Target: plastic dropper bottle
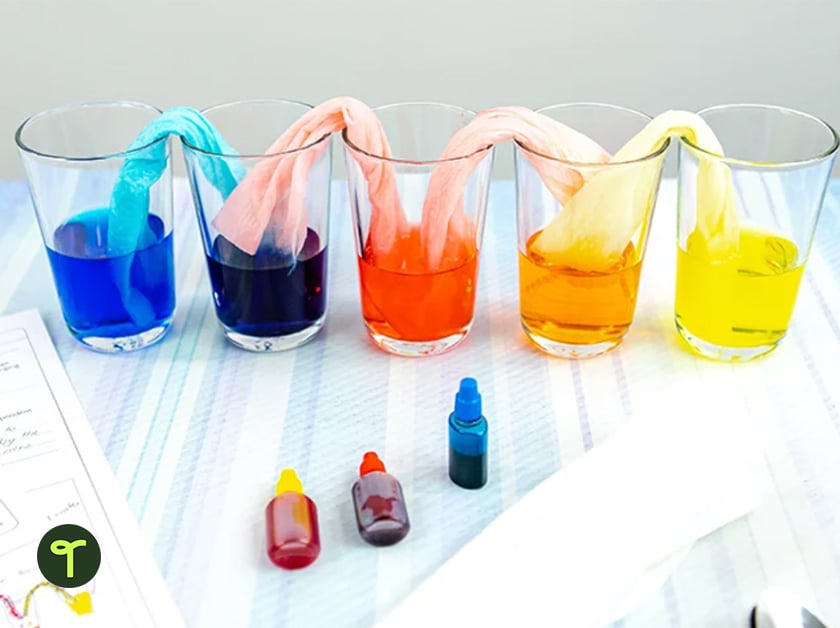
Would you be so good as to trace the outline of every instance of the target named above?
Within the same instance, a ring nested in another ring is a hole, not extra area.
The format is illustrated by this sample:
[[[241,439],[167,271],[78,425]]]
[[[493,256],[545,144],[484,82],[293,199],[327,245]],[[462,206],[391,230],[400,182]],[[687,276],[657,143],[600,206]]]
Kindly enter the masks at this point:
[[[306,567],[313,563],[320,553],[320,542],[317,510],[313,501],[303,493],[301,482],[293,469],[283,469],[276,485],[276,496],[268,503],[265,513],[266,518],[267,552],[272,564],[285,569],[298,569]]]
[[[408,534],[410,527],[403,491],[399,481],[387,472],[384,464],[375,452],[366,452],[359,469],[360,478],[353,484],[351,491],[359,534],[367,542],[376,546],[387,546],[395,544],[401,540]]]
[[[463,378],[456,396],[454,412],[449,416],[449,477],[456,485],[469,489],[479,489],[487,483],[487,451],[488,429],[487,421],[482,414],[482,402],[476,380],[472,378]]]

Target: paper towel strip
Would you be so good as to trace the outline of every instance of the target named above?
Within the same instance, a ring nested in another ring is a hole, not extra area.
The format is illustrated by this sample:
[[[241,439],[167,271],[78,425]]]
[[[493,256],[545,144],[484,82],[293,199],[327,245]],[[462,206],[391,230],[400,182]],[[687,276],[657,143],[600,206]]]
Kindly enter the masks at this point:
[[[171,135],[177,135],[202,151],[209,153],[233,156],[237,154],[205,117],[196,110],[188,107],[174,107],[167,110],[141,130],[127,150],[128,154],[119,171],[113,188],[108,221],[107,246],[109,254],[115,256],[133,254],[142,240],[142,235],[148,228],[148,219],[151,188],[160,178],[168,165],[166,143],[158,141]],[[214,157],[202,153],[197,156],[202,169],[209,182],[218,189],[223,198],[227,198],[245,175],[244,166],[237,160]]]

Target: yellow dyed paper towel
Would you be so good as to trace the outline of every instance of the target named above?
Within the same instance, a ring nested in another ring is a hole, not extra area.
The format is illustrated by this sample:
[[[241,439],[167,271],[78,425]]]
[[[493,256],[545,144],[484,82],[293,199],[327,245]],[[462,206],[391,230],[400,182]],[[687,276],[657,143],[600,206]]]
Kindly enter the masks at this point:
[[[669,570],[695,541],[756,508],[770,483],[761,452],[760,439],[736,413],[676,415],[671,404],[665,404],[653,418],[633,421],[612,438],[548,479],[503,513],[376,625],[380,628],[408,628],[433,625],[556,626],[581,628],[602,626],[639,603],[638,590],[647,586],[648,594],[663,582]],[[475,604],[469,603],[472,592],[477,595]],[[628,596],[638,594],[629,604]]]
[[[683,111],[668,111],[657,116],[610,158],[612,166],[596,172],[565,204],[563,209],[534,242],[534,250],[551,264],[589,271],[610,271],[620,261],[628,244],[635,239],[653,205],[663,162],[663,155],[642,160],[663,147],[670,137],[684,137],[694,145],[716,155],[723,155],[723,150],[713,131],[699,115]],[[706,250],[699,252],[713,259],[726,259],[737,251],[739,233],[734,192],[729,166],[696,150],[699,163],[697,181],[697,231]]]

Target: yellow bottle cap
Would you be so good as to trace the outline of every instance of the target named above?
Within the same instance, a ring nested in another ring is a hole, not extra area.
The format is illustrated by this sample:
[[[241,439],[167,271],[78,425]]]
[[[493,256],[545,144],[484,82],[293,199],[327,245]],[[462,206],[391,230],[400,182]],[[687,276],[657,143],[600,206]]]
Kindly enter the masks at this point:
[[[278,496],[287,492],[303,493],[303,487],[295,471],[290,468],[282,470],[280,477],[276,485],[276,495]]]

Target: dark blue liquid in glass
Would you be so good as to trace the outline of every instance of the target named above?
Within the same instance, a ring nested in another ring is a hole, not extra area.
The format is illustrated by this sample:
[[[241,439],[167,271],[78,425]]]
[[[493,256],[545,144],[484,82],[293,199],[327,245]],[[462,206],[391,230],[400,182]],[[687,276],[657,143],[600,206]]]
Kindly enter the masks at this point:
[[[121,338],[136,336],[157,328],[163,331],[168,327],[175,305],[172,233],[166,234],[163,220],[151,214],[137,249],[132,255],[108,256],[107,246],[108,210],[97,209],[79,214],[61,225],[55,231],[52,246],[46,247],[65,320],[76,337],[83,340],[90,337]]]
[[[296,260],[289,252],[279,250],[269,245],[261,245],[254,256],[238,248],[222,236],[217,236],[213,243],[212,253],[207,259],[217,315],[221,323],[230,330],[250,337],[278,337],[293,334],[309,328],[324,316],[326,305],[326,249],[315,231],[308,229],[304,245]]]

